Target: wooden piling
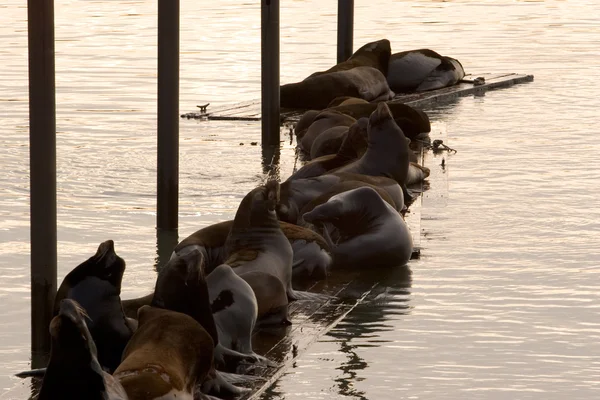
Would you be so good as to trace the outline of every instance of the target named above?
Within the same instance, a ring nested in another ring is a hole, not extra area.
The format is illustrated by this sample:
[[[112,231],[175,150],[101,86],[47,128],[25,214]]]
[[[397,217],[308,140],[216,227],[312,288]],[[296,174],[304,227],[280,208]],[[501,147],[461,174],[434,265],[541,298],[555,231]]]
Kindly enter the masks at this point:
[[[261,114],[262,136],[262,146],[279,146],[280,140],[280,60],[279,37],[279,0],[261,0]]]
[[[353,32],[354,0],[338,0],[338,17],[337,24],[338,22],[337,39],[337,64],[347,60],[353,54]]]
[[[180,0],[158,0],[158,60],[157,145],[158,149],[157,174],[157,228],[165,230],[176,230],[178,226],[178,205],[179,145],[179,30]]]
[[[56,197],[56,129],[55,106],[54,13],[54,0],[28,0],[29,110],[30,132],[30,201],[31,269],[31,331],[32,367],[37,368],[46,366],[50,349],[49,323],[52,317],[52,310],[57,284],[57,238]]]

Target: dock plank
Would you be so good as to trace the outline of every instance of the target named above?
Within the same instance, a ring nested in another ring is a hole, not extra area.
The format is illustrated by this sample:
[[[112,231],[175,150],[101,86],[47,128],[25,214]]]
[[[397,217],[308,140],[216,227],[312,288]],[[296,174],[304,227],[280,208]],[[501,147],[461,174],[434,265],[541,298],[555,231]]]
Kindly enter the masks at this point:
[[[433,106],[437,104],[453,100],[459,97],[480,93],[490,90],[509,87],[514,85],[533,81],[533,75],[510,73],[485,73],[487,74],[466,75],[463,80],[465,81],[453,86],[421,93],[405,94],[397,94],[392,101],[404,103],[411,106],[421,108]],[[259,99],[217,108],[203,112],[191,112],[180,115],[182,118],[193,119],[218,120],[234,120],[257,121],[261,120],[261,103]],[[281,109],[281,122],[295,121],[302,115],[303,110]],[[479,77],[485,78],[485,83],[477,85],[472,81]]]

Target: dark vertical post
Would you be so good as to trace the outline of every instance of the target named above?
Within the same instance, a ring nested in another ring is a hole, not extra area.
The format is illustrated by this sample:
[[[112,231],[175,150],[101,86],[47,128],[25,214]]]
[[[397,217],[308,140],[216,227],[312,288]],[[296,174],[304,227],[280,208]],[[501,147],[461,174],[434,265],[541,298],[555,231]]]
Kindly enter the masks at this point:
[[[354,0],[338,0],[338,24],[337,47],[337,64],[347,60],[353,54],[353,36],[354,4]]]
[[[157,145],[158,149],[157,171],[157,229],[174,230],[178,228],[178,187],[179,125],[179,28],[180,0],[158,0],[158,105],[157,109],[158,117]]]
[[[31,268],[31,323],[32,367],[37,368],[45,366],[50,348],[49,324],[51,320],[57,281],[57,231],[56,208],[56,138],[55,93],[54,26],[54,0],[28,0],[29,104],[30,136],[30,204]]]
[[[262,105],[261,109],[262,141],[262,146],[278,146],[280,141],[280,74],[279,43],[279,0],[261,0],[261,95]]]

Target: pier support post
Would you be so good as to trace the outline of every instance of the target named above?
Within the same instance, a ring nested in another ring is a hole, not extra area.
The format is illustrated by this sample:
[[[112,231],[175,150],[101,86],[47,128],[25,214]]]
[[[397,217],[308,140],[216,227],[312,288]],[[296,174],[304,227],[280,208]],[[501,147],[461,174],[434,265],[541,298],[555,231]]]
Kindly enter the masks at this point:
[[[52,318],[53,305],[57,283],[56,157],[55,77],[54,22],[54,0],[28,0],[28,42],[30,153],[30,219],[31,253],[31,329],[32,369],[46,366],[50,349],[49,325]]]
[[[337,64],[347,60],[353,54],[353,38],[354,4],[354,0],[338,0],[338,20],[337,43]]]
[[[180,0],[158,0],[158,63],[157,142],[157,228],[165,230],[176,230],[178,226],[179,133],[179,34]]]
[[[262,136],[262,146],[279,146],[280,138],[280,82],[279,21],[279,0],[261,0],[261,114]]]

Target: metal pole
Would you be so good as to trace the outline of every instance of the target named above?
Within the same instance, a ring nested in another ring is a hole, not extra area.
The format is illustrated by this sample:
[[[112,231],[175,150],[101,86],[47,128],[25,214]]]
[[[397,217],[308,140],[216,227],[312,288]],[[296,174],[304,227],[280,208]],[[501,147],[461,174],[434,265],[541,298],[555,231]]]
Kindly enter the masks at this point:
[[[30,198],[31,274],[31,327],[32,367],[37,368],[45,366],[50,348],[49,324],[52,318],[53,305],[57,283],[57,231],[56,208],[56,138],[55,93],[54,26],[54,0],[28,0],[29,103],[30,137]]]
[[[354,9],[354,0],[338,0],[338,25],[337,48],[337,64],[347,60],[353,54],[353,31]]]
[[[179,26],[180,0],[158,0],[158,120],[157,143],[158,150],[157,173],[157,229],[174,230],[178,228],[178,178],[179,168],[178,164],[179,148]]]
[[[280,138],[280,71],[279,48],[279,0],[261,0],[261,98],[262,102],[261,113],[262,135],[262,146],[279,146]]]

